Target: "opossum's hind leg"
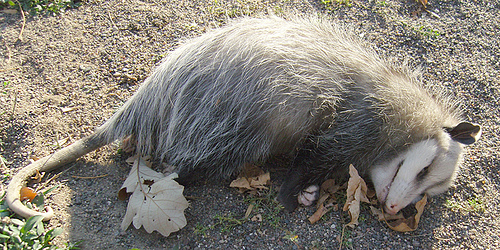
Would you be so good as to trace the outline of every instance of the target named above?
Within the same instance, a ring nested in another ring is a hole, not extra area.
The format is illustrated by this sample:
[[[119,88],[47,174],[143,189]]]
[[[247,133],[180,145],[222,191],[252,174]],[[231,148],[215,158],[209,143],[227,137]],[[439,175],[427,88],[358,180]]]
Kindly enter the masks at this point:
[[[107,144],[107,143],[104,137],[101,133],[96,133],[80,140],[67,147],[60,150],[51,155],[45,157],[34,162],[20,170],[16,175],[14,175],[7,187],[6,201],[11,210],[20,215],[26,218],[37,215],[42,215],[45,220],[49,220],[53,215],[52,209],[48,207],[46,212],[38,212],[28,208],[21,203],[20,198],[20,191],[27,179],[28,179],[38,171],[50,171],[73,161],[82,156],[98,148]]]
[[[300,169],[294,169],[292,168],[287,175],[285,180],[280,188],[277,200],[284,206],[287,211],[291,212],[296,209],[298,205],[310,206],[318,199],[319,195],[319,186],[314,184],[308,186],[304,186],[304,172]]]
[[[287,211],[291,212],[296,209],[299,204],[298,201],[298,194],[300,191],[299,185],[302,178],[302,171],[299,169],[294,169],[292,168],[287,175],[285,181],[280,188],[277,200],[284,206]]]

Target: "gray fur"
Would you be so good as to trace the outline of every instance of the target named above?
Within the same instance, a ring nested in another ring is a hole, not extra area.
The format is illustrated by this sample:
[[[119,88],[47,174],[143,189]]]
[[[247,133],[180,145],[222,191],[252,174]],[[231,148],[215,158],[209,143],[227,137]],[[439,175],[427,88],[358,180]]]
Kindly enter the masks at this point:
[[[381,58],[352,33],[343,27],[319,18],[294,18],[290,21],[274,17],[262,19],[245,18],[191,40],[169,54],[161,64],[132,97],[103,125],[91,137],[99,141],[99,146],[133,134],[136,138],[139,152],[143,155],[152,155],[175,166],[181,178],[189,177],[194,169],[212,176],[233,176],[245,162],[258,162],[278,153],[297,154],[297,159],[290,171],[304,172],[308,179],[289,182],[293,190],[318,182],[328,177],[345,176],[348,164],[354,164],[362,174],[366,174],[371,165],[394,156],[415,142],[435,137],[446,127],[454,127],[460,119],[460,113],[446,95],[432,94],[422,85],[419,73],[404,65],[396,66]],[[315,156],[313,160],[306,158],[311,153]],[[309,166],[296,167],[301,162]],[[289,195],[296,195],[297,191],[293,191]]]

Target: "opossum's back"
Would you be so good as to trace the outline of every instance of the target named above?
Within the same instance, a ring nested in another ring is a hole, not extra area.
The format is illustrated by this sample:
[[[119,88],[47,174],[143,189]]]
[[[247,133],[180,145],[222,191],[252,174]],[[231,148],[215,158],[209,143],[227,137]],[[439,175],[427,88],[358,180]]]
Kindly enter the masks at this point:
[[[230,170],[221,167],[238,165],[246,161],[258,160],[278,150],[291,150],[303,137],[323,124],[326,116],[331,118],[344,85],[357,76],[351,73],[355,68],[365,67],[378,58],[359,47],[358,42],[335,26],[314,19],[291,22],[276,18],[266,19],[245,19],[221,29],[206,34],[187,43],[171,53],[134,96],[104,127],[110,127],[110,140],[133,134],[137,137],[139,146],[144,154],[154,153],[174,165],[219,165],[223,174]],[[358,57],[349,59],[356,52]]]

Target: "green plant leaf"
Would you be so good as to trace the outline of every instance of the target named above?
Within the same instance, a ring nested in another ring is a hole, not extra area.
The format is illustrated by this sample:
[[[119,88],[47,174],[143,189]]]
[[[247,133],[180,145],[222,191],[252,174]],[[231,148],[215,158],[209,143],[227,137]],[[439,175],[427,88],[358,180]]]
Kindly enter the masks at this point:
[[[44,205],[44,203],[45,199],[44,194],[39,194],[37,195],[36,195],[34,199],[30,202],[34,205],[40,209],[43,209]]]
[[[42,221],[43,217],[44,216],[38,215],[36,216],[30,217],[26,222],[26,223],[21,229],[21,233],[25,234],[26,233],[30,231],[35,225],[36,224]]]
[[[58,184],[53,187],[43,192],[43,195],[46,195],[50,192],[59,187],[59,184]]]

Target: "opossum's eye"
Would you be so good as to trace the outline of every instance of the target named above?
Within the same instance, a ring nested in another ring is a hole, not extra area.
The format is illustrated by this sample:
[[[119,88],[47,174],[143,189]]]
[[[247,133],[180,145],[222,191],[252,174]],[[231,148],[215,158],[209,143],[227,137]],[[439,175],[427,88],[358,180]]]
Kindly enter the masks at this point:
[[[423,180],[428,173],[429,171],[430,166],[431,165],[427,166],[420,171],[417,175],[416,177],[417,181],[419,181]]]

